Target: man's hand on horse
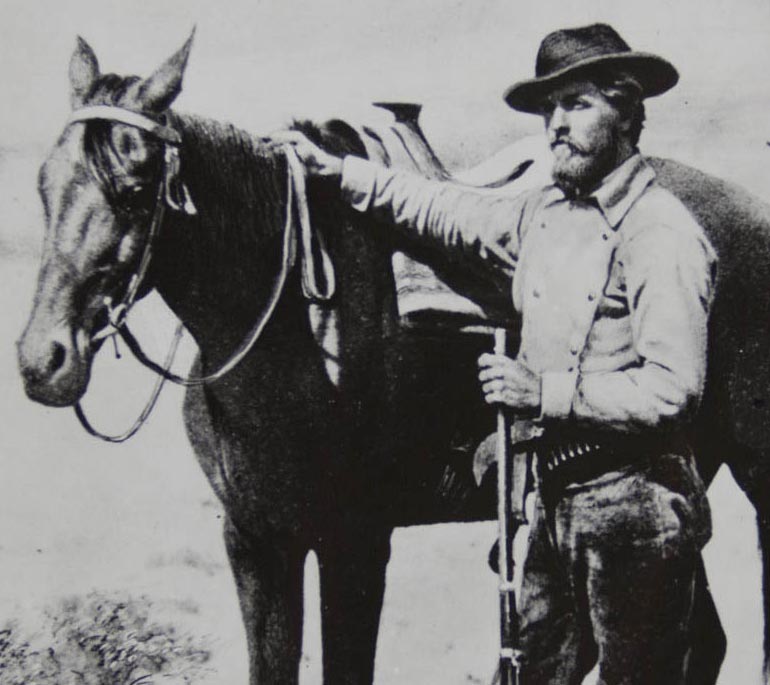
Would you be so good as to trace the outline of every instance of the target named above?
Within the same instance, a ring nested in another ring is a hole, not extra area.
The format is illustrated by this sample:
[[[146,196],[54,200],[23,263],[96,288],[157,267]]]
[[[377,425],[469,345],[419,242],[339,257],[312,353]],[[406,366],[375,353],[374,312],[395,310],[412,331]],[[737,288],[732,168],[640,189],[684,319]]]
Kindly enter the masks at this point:
[[[540,412],[541,396],[541,382],[540,377],[519,361],[503,355],[485,353],[478,358],[479,375],[485,400],[488,404],[499,404],[528,415],[536,415]]]
[[[267,138],[270,143],[277,146],[284,145],[291,146],[304,165],[309,174],[323,177],[332,178],[341,176],[342,170],[342,158],[336,156],[326,152],[312,142],[302,132],[290,130],[276,131]]]

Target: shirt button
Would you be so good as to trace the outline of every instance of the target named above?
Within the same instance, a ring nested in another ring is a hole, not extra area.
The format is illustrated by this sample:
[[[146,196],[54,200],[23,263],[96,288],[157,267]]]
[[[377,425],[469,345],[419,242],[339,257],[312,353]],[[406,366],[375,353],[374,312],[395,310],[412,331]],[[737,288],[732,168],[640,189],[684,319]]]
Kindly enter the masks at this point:
[[[596,296],[594,292],[592,292],[588,294],[588,301],[593,302],[596,298]]]
[[[571,355],[575,356],[577,355],[579,350],[578,350],[577,346],[572,346],[570,349],[570,351]]]
[[[571,366],[567,368],[568,373],[572,373],[574,371],[574,367],[572,366]]]
[[[546,228],[546,224],[545,222],[541,222],[540,227],[541,229],[545,229]]]
[[[609,240],[609,235],[607,233],[603,233],[602,235],[602,239],[606,241]]]

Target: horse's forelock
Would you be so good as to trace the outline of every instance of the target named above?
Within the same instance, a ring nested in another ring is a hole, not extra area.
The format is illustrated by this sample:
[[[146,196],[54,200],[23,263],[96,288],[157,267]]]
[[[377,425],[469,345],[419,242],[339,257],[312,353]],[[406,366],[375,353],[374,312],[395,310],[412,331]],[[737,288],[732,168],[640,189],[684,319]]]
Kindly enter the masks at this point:
[[[136,109],[136,103],[126,101],[127,97],[134,85],[141,81],[140,77],[136,76],[129,76],[125,77],[114,74],[104,74],[99,77],[92,87],[84,103],[89,106],[98,105],[103,105],[126,106],[130,108]]]

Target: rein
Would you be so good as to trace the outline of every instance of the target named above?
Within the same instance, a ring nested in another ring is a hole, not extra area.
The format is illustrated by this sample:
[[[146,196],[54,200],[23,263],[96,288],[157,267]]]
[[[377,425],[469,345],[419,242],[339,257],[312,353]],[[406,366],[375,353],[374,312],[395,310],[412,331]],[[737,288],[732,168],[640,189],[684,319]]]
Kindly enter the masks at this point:
[[[303,262],[302,284],[303,292],[308,299],[327,301],[334,295],[335,286],[331,264],[320,236],[315,236],[322,260],[323,283],[317,279],[315,269],[311,266],[313,237],[310,225],[305,185],[304,167],[291,146],[284,147],[287,164],[287,185],[286,216],[283,233],[281,267],[274,283],[266,306],[247,335],[228,360],[214,372],[199,377],[184,377],[170,371],[184,325],[178,325],[164,364],[159,364],[148,357],[127,325],[127,315],[134,304],[151,262],[155,243],[165,214],[165,205],[194,216],[197,212],[186,187],[179,179],[179,147],[182,141],[180,134],[174,129],[135,112],[114,106],[92,106],[76,110],[67,124],[97,120],[118,122],[144,130],[165,143],[164,172],[158,187],[152,219],[139,265],[129,282],[123,297],[117,305],[113,305],[111,298],[104,298],[108,316],[108,324],[91,337],[93,343],[120,335],[136,359],[159,376],[149,400],[132,427],[120,435],[106,435],[93,428],[78,401],[75,412],[85,431],[108,442],[122,442],[133,436],[146,421],[155,405],[165,380],[186,387],[197,387],[220,379],[241,362],[253,348],[273,314],[283,292],[290,272],[296,260],[295,202],[300,225],[301,243],[306,258]]]
[[[287,204],[287,214],[283,234],[281,267],[272,289],[267,305],[248,334],[229,359],[216,371],[206,375],[195,377],[183,377],[172,372],[167,368],[150,359],[143,350],[137,340],[130,331],[124,321],[118,326],[117,331],[138,361],[159,375],[164,379],[186,387],[196,387],[218,380],[228,373],[245,358],[255,345],[273,314],[284,289],[290,271],[295,261],[293,203],[294,191],[293,187],[297,172],[292,170],[292,163],[290,163]],[[295,156],[296,164],[300,163],[292,149],[291,155]]]

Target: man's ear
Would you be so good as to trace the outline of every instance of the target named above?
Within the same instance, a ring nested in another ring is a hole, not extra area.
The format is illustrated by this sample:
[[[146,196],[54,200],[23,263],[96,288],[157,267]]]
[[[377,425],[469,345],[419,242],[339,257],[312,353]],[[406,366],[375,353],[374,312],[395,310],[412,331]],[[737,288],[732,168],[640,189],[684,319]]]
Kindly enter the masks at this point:
[[[629,134],[632,126],[632,119],[630,115],[623,115],[622,112],[619,118],[618,127],[620,131],[624,134]]]
[[[136,87],[135,97],[142,110],[152,113],[159,114],[167,110],[181,91],[183,78],[195,32],[194,28],[185,44],[173,55],[167,60],[150,76],[139,83]]]
[[[69,64],[70,98],[72,108],[76,109],[82,105],[99,76],[99,68],[98,61],[92,49],[82,37],[78,36],[76,47]]]

